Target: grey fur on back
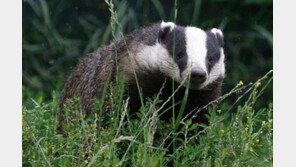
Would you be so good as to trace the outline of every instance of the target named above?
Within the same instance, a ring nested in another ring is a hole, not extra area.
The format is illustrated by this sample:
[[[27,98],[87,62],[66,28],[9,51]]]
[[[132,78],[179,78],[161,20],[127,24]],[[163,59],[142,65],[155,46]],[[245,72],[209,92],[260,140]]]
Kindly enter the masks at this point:
[[[115,43],[117,44],[112,43],[92,53],[91,53],[83,59],[80,62],[76,67],[73,73],[69,76],[62,92],[61,99],[60,97],[58,112],[59,116],[59,120],[58,131],[62,134],[62,125],[64,121],[64,113],[63,109],[68,99],[71,99],[75,96],[79,98],[79,104],[83,113],[90,114],[93,107],[93,99],[101,97],[104,87],[109,75],[111,80],[115,80],[116,65],[115,56],[117,51],[117,55],[118,67],[119,71],[124,70],[128,81],[129,79],[132,83],[133,77],[131,66],[129,65],[128,52],[135,54],[140,44],[151,45],[155,44],[160,27],[160,23],[158,23],[146,28],[139,29],[128,35],[124,37],[124,40],[120,40]]]

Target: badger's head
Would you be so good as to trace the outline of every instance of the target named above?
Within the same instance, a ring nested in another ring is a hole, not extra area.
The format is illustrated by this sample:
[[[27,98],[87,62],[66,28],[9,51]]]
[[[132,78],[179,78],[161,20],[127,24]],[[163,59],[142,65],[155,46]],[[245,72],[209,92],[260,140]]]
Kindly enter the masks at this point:
[[[176,25],[171,22],[162,22],[160,25],[160,29],[158,34],[158,38],[156,44],[150,52],[154,52],[149,55],[149,62],[151,62],[160,69],[160,71],[169,77],[180,83],[184,82],[189,84],[191,89],[203,89],[212,83],[217,81],[223,79],[225,74],[224,53],[223,47],[224,43],[223,38],[223,33],[218,29],[214,28],[208,31],[205,31],[195,27],[184,27]]]

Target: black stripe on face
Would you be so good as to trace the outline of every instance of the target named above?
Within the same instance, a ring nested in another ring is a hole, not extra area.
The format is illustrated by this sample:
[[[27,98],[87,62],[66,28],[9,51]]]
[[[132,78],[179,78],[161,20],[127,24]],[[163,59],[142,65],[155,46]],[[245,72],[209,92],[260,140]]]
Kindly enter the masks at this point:
[[[174,43],[174,30],[175,32],[175,51],[174,60],[178,66],[180,70],[180,74],[184,71],[187,65],[188,57],[186,50],[186,41],[185,28],[180,26],[176,26],[172,31],[168,31],[171,30],[167,27],[165,27],[161,30],[160,31],[159,42],[165,46],[169,53],[171,57],[173,57]]]
[[[206,67],[209,74],[212,68],[219,60],[221,55],[220,51],[221,47],[218,42],[215,36],[215,34],[210,31],[206,31],[207,38],[206,39],[207,56],[206,57]]]

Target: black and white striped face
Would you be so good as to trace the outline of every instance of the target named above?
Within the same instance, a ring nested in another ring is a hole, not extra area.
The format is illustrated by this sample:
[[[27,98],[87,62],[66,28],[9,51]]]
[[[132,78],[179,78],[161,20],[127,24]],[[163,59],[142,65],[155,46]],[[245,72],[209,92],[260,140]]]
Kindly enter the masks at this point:
[[[156,57],[158,62],[161,61],[161,64],[158,65],[161,71],[181,84],[185,79],[185,84],[189,83],[191,89],[203,89],[208,85],[224,77],[225,73],[224,55],[223,44],[224,46],[223,36],[222,32],[218,29],[214,28],[208,31],[204,31],[198,28],[194,27],[184,27],[176,25],[171,22],[162,22],[160,26],[161,26],[159,33],[158,41],[155,47],[160,47],[156,50],[164,52]]]

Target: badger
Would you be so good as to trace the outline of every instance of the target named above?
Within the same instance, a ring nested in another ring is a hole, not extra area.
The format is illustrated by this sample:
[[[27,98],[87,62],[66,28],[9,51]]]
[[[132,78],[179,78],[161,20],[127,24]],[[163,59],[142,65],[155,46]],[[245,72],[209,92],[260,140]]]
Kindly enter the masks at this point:
[[[163,21],[147,27],[136,30],[121,39],[101,48],[82,59],[68,79],[65,85],[60,98],[58,111],[59,119],[58,131],[62,133],[64,117],[64,108],[67,100],[75,97],[79,97],[79,103],[81,107],[81,111],[87,115],[91,114],[94,106],[94,99],[101,99],[107,79],[115,82],[117,71],[124,71],[124,80],[127,85],[130,111],[137,112],[141,105],[138,89],[140,86],[144,98],[151,97],[158,93],[162,87],[162,92],[159,98],[166,101],[172,94],[172,83],[177,87],[181,84],[180,89],[174,95],[174,101],[182,101],[187,84],[189,91],[186,106],[184,111],[188,112],[197,107],[202,107],[220,96],[221,92],[222,83],[225,76],[224,49],[224,39],[222,31],[216,28],[205,31],[199,28],[191,26],[181,26],[171,22],[165,22]],[[167,112],[160,117],[167,120],[172,117],[172,112]],[[201,120],[205,119],[204,113],[201,112],[197,118]],[[177,109],[181,105],[176,105]],[[167,103],[168,106],[173,103]]]

